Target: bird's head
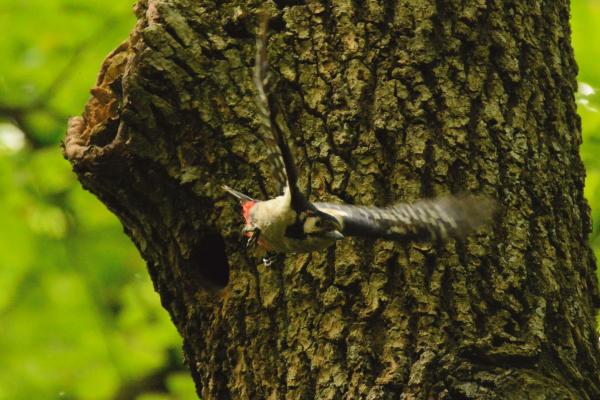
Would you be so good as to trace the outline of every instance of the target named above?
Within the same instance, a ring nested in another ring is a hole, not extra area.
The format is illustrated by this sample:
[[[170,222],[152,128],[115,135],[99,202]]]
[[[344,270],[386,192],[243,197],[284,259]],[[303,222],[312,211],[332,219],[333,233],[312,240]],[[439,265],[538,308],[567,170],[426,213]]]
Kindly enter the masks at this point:
[[[344,237],[340,232],[342,228],[340,221],[332,215],[316,210],[307,212],[303,224],[303,229],[304,233],[310,236],[319,236],[330,237],[333,239],[340,239]]]

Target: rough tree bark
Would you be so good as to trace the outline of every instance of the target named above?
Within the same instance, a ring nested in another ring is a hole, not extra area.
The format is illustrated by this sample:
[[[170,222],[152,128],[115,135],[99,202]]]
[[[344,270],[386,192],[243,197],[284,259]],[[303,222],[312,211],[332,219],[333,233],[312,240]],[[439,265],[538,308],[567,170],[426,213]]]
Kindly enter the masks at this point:
[[[269,53],[281,98],[287,105],[302,182],[314,199],[380,205],[450,192],[481,191],[499,199],[502,208],[495,227],[459,243],[440,245],[347,239],[326,252],[288,257],[282,267],[267,269],[245,252],[238,206],[219,188],[224,182],[261,198],[273,193],[257,131],[251,76],[254,54],[257,1],[140,0],[135,9],[139,20],[129,39],[106,59],[83,116],[71,120],[64,151],[84,187],[96,194],[119,218],[144,257],[158,293],[183,338],[185,354],[200,395],[205,399],[428,399],[432,398],[565,399],[600,399],[600,358],[594,313],[599,300],[593,256],[587,242],[591,222],[583,191],[584,171],[577,151],[582,138],[574,100],[577,69],[570,44],[568,0],[535,2],[488,0],[447,1],[441,0],[278,1],[265,3],[274,16]]]

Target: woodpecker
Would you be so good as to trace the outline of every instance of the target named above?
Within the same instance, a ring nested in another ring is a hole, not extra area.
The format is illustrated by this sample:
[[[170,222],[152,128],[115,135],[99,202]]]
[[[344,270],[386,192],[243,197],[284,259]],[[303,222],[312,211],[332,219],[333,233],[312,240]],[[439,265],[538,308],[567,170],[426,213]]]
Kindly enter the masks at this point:
[[[491,221],[495,203],[490,197],[476,195],[446,196],[435,199],[421,200],[411,204],[402,203],[383,208],[319,202],[310,202],[297,186],[297,170],[285,136],[285,121],[277,116],[275,99],[271,91],[267,59],[268,18],[263,17],[259,26],[256,45],[256,57],[253,78],[257,93],[256,104],[261,127],[266,132],[263,136],[270,171],[280,190],[280,196],[265,201],[257,200],[226,185],[222,187],[239,200],[245,224],[242,232],[247,238],[247,247],[259,246],[268,252],[264,261],[267,266],[275,261],[279,255],[290,253],[304,253],[325,249],[346,236],[370,237],[403,241],[418,240],[443,240],[450,237],[460,238]]]

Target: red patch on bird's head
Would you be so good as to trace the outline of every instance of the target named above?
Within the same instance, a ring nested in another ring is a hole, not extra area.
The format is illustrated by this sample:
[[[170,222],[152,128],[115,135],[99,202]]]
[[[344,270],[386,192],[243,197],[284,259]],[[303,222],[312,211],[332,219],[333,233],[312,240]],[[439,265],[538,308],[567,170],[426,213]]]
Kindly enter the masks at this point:
[[[244,220],[247,224],[249,221],[250,215],[250,211],[256,202],[257,201],[247,201],[243,203],[242,204],[242,212]]]

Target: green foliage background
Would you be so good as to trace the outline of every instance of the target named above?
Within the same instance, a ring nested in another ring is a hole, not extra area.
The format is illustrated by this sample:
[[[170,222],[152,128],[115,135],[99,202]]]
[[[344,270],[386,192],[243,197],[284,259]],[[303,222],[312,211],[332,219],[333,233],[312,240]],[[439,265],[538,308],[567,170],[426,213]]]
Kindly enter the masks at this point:
[[[154,292],[140,257],[115,218],[92,196],[81,189],[59,149],[67,118],[81,112],[104,57],[126,37],[134,24],[131,0],[115,0],[109,3],[102,0],[0,0],[0,26],[4,27],[0,50],[0,228],[0,400],[31,399],[195,399],[193,386],[183,367],[180,340]],[[595,67],[600,57],[600,0],[578,0],[572,4],[573,41],[580,70],[581,89],[577,96],[583,127],[584,144],[581,152],[588,171],[586,193],[593,211],[594,232],[591,238],[596,254],[600,255],[600,136],[600,68]]]
[[[592,210],[593,222],[593,230],[591,241],[595,251],[597,260],[600,260],[600,69],[599,65],[600,59],[600,0],[574,0],[572,4],[572,32],[576,58],[579,68],[579,77],[580,89],[577,94],[578,110],[582,119],[583,135],[583,144],[580,151],[587,170],[585,194]]]
[[[180,338],[160,304],[139,255],[115,217],[94,197],[80,188],[69,165],[62,157],[59,144],[64,134],[68,116],[80,114],[105,56],[127,37],[135,22],[131,0],[0,0],[0,25],[4,28],[0,48],[0,203],[0,399],[196,399],[192,381],[183,365]],[[25,133],[25,137],[14,132],[15,125]]]

